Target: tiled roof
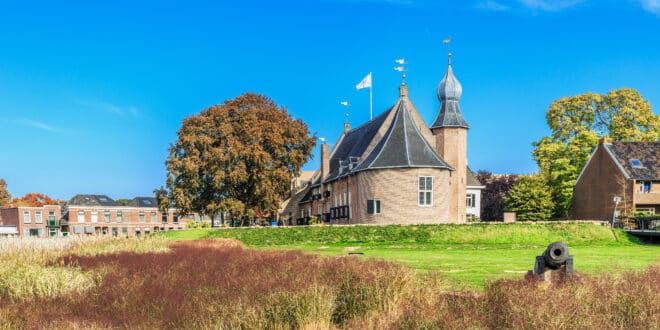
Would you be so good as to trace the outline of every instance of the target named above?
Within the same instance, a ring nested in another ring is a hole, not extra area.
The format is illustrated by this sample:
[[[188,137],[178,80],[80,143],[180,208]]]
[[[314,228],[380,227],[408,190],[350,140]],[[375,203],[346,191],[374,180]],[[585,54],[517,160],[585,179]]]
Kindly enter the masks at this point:
[[[348,160],[350,156],[358,158],[362,156],[378,131],[383,124],[392,109],[384,112],[375,118],[360,126],[347,132],[333,151],[330,160],[330,171],[325,181],[332,180],[340,176],[340,161]]]
[[[121,206],[119,204],[109,197],[105,195],[92,195],[80,194],[75,196],[67,202],[67,205],[82,206]]]
[[[616,160],[627,173],[628,176],[636,180],[660,180],[660,141],[654,142],[619,142],[605,143],[604,146],[609,150]],[[631,163],[631,159],[639,160],[641,167],[636,167]]]
[[[128,206],[135,207],[158,207],[158,203],[156,198],[152,197],[136,197],[128,203]]]
[[[377,145],[364,160],[354,169],[357,171],[371,169],[411,167],[428,167],[449,169],[451,168],[434,150],[429,143],[422,135],[414,121],[410,110],[412,106],[407,98],[403,98],[398,104],[394,118],[387,131]]]
[[[483,186],[483,185],[478,179],[475,173],[468,167],[467,168],[467,172],[466,185],[469,186]]]

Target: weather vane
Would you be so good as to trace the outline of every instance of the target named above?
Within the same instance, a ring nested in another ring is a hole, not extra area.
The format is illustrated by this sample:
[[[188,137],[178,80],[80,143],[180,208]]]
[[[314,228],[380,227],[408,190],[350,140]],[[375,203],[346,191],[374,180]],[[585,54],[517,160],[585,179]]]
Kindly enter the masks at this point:
[[[406,76],[405,71],[405,65],[409,63],[405,62],[405,59],[402,58],[395,60],[395,62],[400,65],[395,67],[394,66],[394,70],[402,73],[402,85],[405,85],[405,80]]]
[[[348,101],[341,101],[340,104],[346,108],[345,113],[346,121],[348,122],[349,113],[348,110],[349,105]]]
[[[451,43],[451,39],[452,38],[448,37],[444,39],[443,39],[442,43],[445,45],[449,45],[447,46],[448,52],[448,65],[451,65],[451,57],[452,55],[451,50],[449,46]]]

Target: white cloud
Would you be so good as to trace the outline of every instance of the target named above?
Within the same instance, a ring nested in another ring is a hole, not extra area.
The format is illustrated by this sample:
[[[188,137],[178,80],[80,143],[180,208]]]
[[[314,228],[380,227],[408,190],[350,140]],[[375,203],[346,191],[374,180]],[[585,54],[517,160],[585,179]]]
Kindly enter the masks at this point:
[[[494,0],[484,0],[486,1],[481,1],[475,4],[475,8],[483,10],[496,11],[505,11],[510,9],[510,7],[506,5],[500,3]]]
[[[84,101],[78,101],[79,104],[85,107],[108,112],[122,117],[129,115],[133,117],[139,117],[139,112],[137,108],[133,106],[123,107],[113,104],[105,102],[97,101],[92,102]]]
[[[495,11],[524,10],[554,12],[574,7],[589,0],[480,0],[475,3],[474,8],[482,10]],[[645,0],[648,1],[660,1],[660,0]]]
[[[16,123],[24,126],[31,127],[51,132],[58,133],[62,131],[60,129],[42,122],[32,120],[28,119],[17,119]]]
[[[643,8],[647,11],[648,11],[657,15],[660,15],[660,0],[639,0],[642,7]]]
[[[533,10],[554,11],[558,11],[576,6],[586,0],[518,0],[522,5],[528,8]]]

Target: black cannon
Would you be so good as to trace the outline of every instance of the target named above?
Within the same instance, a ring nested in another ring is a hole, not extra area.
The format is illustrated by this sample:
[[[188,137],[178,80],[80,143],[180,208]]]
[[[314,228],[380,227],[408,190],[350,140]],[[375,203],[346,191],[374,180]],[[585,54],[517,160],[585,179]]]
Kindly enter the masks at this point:
[[[572,278],[574,273],[573,262],[573,258],[569,253],[568,247],[564,243],[558,242],[554,242],[548,246],[541,256],[537,256],[534,268],[534,274],[537,275],[541,280],[545,279],[545,272],[549,270],[557,271],[556,270],[563,272],[567,277]]]

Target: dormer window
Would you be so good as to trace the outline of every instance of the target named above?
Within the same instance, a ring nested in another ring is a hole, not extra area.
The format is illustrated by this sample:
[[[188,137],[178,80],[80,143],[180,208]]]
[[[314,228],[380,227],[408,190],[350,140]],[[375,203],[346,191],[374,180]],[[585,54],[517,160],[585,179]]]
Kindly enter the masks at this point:
[[[630,159],[629,161],[633,168],[644,168],[644,167],[641,161],[637,159]]]

